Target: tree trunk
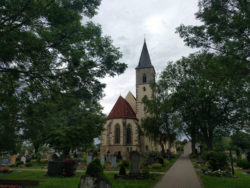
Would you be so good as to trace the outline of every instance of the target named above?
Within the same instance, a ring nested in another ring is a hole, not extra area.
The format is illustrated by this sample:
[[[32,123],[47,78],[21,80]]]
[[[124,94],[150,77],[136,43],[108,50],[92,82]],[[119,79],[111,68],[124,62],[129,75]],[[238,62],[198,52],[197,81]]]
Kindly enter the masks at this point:
[[[38,153],[39,145],[38,144],[34,144],[35,154],[36,162],[39,163],[40,163],[41,158],[40,157]]]
[[[191,131],[191,142],[192,148],[191,146],[192,150],[192,154],[195,154],[196,152],[195,153],[196,149],[195,151],[196,147],[195,149],[196,141],[196,134],[195,127],[193,127]]]

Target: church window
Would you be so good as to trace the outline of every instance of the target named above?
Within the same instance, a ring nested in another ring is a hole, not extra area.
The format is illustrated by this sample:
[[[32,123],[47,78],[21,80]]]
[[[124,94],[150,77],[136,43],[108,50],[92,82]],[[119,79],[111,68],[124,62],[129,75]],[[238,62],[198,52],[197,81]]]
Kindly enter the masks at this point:
[[[147,78],[145,72],[143,75],[143,83],[146,83],[147,82]]]
[[[127,126],[126,135],[126,142],[127,144],[131,144],[131,130],[130,125],[128,128]]]
[[[143,87],[143,91],[146,91],[146,87]]]
[[[118,123],[115,127],[115,144],[119,144],[120,142],[120,126]]]

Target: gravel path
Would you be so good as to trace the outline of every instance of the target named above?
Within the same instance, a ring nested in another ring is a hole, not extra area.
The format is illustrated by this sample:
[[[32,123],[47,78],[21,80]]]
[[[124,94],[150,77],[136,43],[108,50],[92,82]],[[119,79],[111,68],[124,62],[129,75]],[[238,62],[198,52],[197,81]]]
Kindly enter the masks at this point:
[[[176,162],[166,173],[158,183],[155,187],[156,188],[200,188],[202,187],[198,177],[192,164],[190,160],[187,155],[183,154],[182,155]]]

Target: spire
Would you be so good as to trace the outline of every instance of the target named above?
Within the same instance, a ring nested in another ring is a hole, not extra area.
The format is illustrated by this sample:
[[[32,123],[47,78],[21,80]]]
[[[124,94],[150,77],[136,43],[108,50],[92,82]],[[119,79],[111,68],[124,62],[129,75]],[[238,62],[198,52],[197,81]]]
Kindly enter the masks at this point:
[[[140,58],[138,66],[137,65],[136,69],[147,68],[153,68],[152,64],[151,63],[150,57],[148,51],[145,38],[144,39],[144,43]]]

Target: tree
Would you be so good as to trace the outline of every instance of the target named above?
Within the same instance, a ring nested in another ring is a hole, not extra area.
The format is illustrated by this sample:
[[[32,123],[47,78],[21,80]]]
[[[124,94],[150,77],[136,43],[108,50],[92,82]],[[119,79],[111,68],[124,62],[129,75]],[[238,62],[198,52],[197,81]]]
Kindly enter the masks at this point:
[[[105,85],[100,82],[100,79],[108,75],[113,76],[117,74],[121,74],[126,68],[125,64],[119,62],[121,54],[117,48],[113,46],[110,37],[102,37],[101,26],[87,20],[96,14],[96,9],[100,4],[100,0],[79,0],[75,1],[67,0],[25,0],[21,1],[17,0],[5,0],[0,2],[0,82],[5,84],[7,87],[1,87],[2,93],[7,93],[7,88],[12,88],[14,81],[17,86],[13,90],[14,96],[11,105],[14,106],[22,105],[22,108],[12,112],[16,116],[20,119],[12,118],[12,124],[16,130],[16,125],[23,121],[22,125],[25,130],[27,138],[34,141],[31,137],[32,133],[38,133],[33,127],[37,127],[42,131],[42,125],[49,125],[50,136],[54,135],[54,141],[52,137],[47,141],[53,146],[62,149],[61,144],[66,133],[73,132],[72,135],[77,136],[72,140],[64,141],[68,148],[70,144],[75,145],[83,142],[96,136],[96,131],[92,134],[84,130],[95,128],[95,124],[98,130],[100,125],[103,120],[100,106],[98,102],[102,96],[102,92]],[[8,113],[7,109],[11,108],[9,103],[6,108],[1,102],[1,113]],[[0,122],[6,127],[7,123],[6,118],[1,116]],[[49,108],[48,113],[42,114],[45,106]],[[18,131],[13,130],[12,133],[18,135]],[[83,131],[80,136],[77,131]],[[3,98],[10,98],[6,94]],[[74,140],[82,140],[76,142]]]
[[[204,24],[197,26],[186,26],[182,25],[176,29],[177,31],[184,40],[185,44],[191,47],[200,48],[204,49],[205,51],[209,50],[219,55],[226,56],[233,58],[238,63],[239,69],[241,66],[241,64],[246,64],[249,60],[250,55],[249,51],[250,47],[250,35],[249,30],[250,24],[249,20],[250,16],[249,5],[250,7],[250,2],[246,0],[240,0],[236,1],[232,0],[199,0],[199,10],[196,14],[196,18]],[[241,70],[246,75],[248,71],[246,69],[245,71]]]
[[[213,70],[211,68],[209,73],[207,70],[207,74],[212,74],[210,77],[214,76],[214,80],[217,79],[222,87],[224,83],[223,91],[222,89],[224,97],[229,101],[228,105],[234,106],[239,115],[240,110],[245,114],[243,119],[241,117],[241,122],[231,128],[239,130],[244,129],[249,131],[249,111],[247,111],[249,104],[249,95],[247,91],[249,87],[250,80],[249,71],[249,60],[250,56],[249,51],[250,45],[249,28],[250,24],[249,20],[250,14],[249,8],[250,2],[246,0],[233,1],[229,0],[199,0],[199,10],[196,14],[196,18],[202,22],[202,24],[198,26],[186,26],[182,25],[177,28],[177,32],[187,45],[193,48],[201,48],[203,52],[208,52],[214,54],[214,59],[217,63]],[[228,117],[233,116],[237,117],[234,113],[232,110]],[[224,94],[228,96],[226,98]]]
[[[250,135],[246,133],[240,131],[235,133],[232,136],[232,144],[237,147],[242,149],[242,151],[246,151],[249,150],[250,146]]]
[[[177,133],[177,128],[175,116],[172,112],[171,110],[171,106],[168,100],[168,93],[161,87],[161,83],[160,82],[152,85],[153,93],[152,99],[148,99],[147,97],[142,98],[146,108],[146,112],[149,114],[146,118],[142,120],[142,124],[143,130],[147,136],[148,136],[153,140],[160,144],[162,151],[163,155],[167,148],[163,148],[167,141],[170,149],[172,145],[176,139]]]
[[[192,54],[187,58],[183,58],[175,63],[169,64],[162,73],[160,79],[164,84],[162,89],[169,92],[169,98],[172,102],[175,114],[179,115],[179,119],[181,120],[183,131],[190,135],[192,140],[192,146],[194,146],[197,139],[202,140],[206,143],[208,150],[213,149],[213,141],[215,134],[216,134],[222,131],[229,131],[233,128],[240,128],[248,115],[247,107],[248,99],[241,96],[246,96],[246,91],[242,89],[242,84],[231,86],[232,83],[226,79],[222,79],[219,75],[223,75],[228,65],[222,59],[222,57],[218,57],[208,53],[204,53],[202,54]],[[236,91],[242,91],[240,92],[234,92]]]

